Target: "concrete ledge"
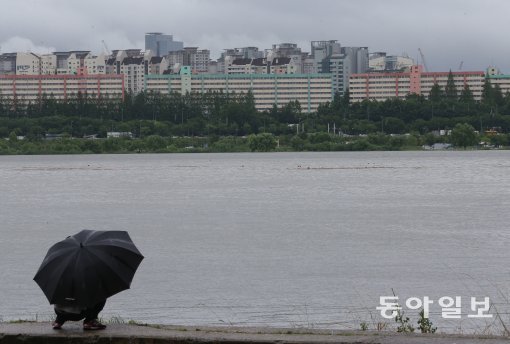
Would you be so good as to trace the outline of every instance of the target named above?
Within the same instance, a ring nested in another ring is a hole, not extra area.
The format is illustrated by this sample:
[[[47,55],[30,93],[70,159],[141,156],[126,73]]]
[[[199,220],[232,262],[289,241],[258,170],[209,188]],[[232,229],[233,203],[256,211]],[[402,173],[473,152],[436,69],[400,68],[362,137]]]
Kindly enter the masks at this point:
[[[110,324],[106,330],[100,331],[83,331],[80,323],[65,323],[63,330],[53,330],[49,323],[37,323],[0,323],[0,343],[5,344],[15,343],[36,344],[48,343],[127,344],[158,344],[169,343],[173,344],[194,343],[263,344],[267,343],[290,344],[320,344],[324,343],[351,344],[416,344],[420,343],[437,344],[489,344],[510,343],[510,339],[506,337],[429,334],[400,334],[392,332],[360,331],[315,330],[288,328],[255,328],[233,327],[202,327],[178,326]]]

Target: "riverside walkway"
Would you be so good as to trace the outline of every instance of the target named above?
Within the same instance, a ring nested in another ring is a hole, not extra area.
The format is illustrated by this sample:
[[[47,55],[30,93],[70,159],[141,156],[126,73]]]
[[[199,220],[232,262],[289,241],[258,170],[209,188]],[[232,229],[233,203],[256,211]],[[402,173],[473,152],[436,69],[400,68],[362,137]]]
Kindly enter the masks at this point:
[[[174,344],[193,343],[263,344],[267,343],[290,344],[320,344],[324,343],[373,344],[417,344],[421,343],[432,344],[489,344],[510,343],[510,339],[506,337],[432,334],[400,334],[392,332],[362,331],[338,331],[316,330],[289,328],[254,328],[232,327],[204,327],[110,324],[106,330],[98,331],[83,331],[80,323],[66,323],[63,330],[58,331],[52,329],[49,323],[33,322],[25,323],[0,323],[0,343],[4,344],[17,343],[31,344],[60,343],[72,344],[77,343],[98,344],[157,344],[170,343]]]

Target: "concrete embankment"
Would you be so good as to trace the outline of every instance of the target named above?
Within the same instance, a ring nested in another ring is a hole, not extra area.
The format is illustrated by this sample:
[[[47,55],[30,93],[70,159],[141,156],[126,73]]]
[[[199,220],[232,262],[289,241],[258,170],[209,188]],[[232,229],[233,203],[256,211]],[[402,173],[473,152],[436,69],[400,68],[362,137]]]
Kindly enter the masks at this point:
[[[66,323],[62,330],[53,330],[49,323],[0,323],[0,344],[21,343],[27,344],[60,343],[72,344],[76,343],[99,344],[156,344],[171,343],[175,344],[194,343],[263,344],[267,343],[292,344],[352,343],[361,344],[416,344],[420,343],[433,344],[489,344],[510,343],[510,338],[504,337],[428,334],[401,334],[390,332],[360,331],[338,331],[299,329],[290,328],[286,329],[265,328],[219,327],[200,327],[164,326],[152,325],[148,326],[117,324],[109,325],[107,329],[102,331],[83,331],[79,323]]]

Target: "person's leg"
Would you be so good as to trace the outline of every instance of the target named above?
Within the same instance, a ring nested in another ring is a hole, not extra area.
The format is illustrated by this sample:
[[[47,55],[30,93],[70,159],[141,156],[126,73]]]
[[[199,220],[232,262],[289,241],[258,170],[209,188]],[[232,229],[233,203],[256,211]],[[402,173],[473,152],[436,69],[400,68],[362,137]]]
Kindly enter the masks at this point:
[[[66,316],[66,313],[58,310],[56,307],[54,310],[56,314],[56,318],[53,324],[53,327],[57,329],[59,328],[68,320]],[[58,326],[59,325],[61,326]]]
[[[83,323],[83,329],[86,330],[101,330],[106,328],[106,326],[102,324],[102,323],[98,321],[98,316],[104,307],[106,300],[97,304],[92,307],[88,308],[81,313],[85,316],[85,319]]]
[[[54,329],[61,329],[62,325],[67,321],[78,321],[83,319],[84,317],[83,315],[79,314],[65,312],[56,308],[54,308],[54,310],[57,316],[55,320],[52,325]]]
[[[82,314],[85,318],[84,322],[89,322],[95,320],[99,319],[98,318],[99,313],[103,310],[104,306],[105,306],[106,300],[97,304],[92,307],[89,307],[82,312]]]

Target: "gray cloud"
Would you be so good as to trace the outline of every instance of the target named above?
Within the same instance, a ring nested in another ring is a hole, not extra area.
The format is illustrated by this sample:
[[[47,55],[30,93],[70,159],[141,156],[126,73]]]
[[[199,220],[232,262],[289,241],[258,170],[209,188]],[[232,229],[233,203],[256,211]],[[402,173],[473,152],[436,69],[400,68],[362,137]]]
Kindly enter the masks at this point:
[[[255,46],[265,49],[276,43],[291,42],[299,44],[304,51],[309,51],[309,41],[335,39],[345,46],[368,46],[371,51],[386,51],[392,54],[406,53],[413,58],[418,58],[418,47],[424,51],[430,70],[456,70],[463,60],[463,70],[483,70],[491,63],[510,73],[510,62],[507,58],[510,48],[506,43],[506,34],[510,25],[506,18],[510,5],[507,0],[427,0],[320,0],[312,1],[290,0],[183,0],[109,1],[89,0],[85,3],[66,0],[2,0],[2,6],[9,10],[0,12],[0,45],[2,53],[13,49],[25,51],[43,52],[52,49],[60,50],[81,49],[100,52],[103,39],[111,49],[143,48],[144,32],[159,31],[174,35],[175,39],[184,41],[186,46],[198,46],[212,51],[212,57],[216,58],[223,49],[242,46]]]

